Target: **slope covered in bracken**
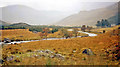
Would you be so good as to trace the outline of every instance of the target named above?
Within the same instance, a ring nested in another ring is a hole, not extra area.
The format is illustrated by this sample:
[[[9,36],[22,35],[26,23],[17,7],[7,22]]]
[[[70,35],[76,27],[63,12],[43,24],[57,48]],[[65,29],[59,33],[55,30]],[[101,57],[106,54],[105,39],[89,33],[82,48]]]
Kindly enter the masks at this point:
[[[120,27],[116,30],[114,30],[107,35],[110,35],[110,37],[114,36],[118,36],[115,41],[113,38],[111,42],[113,43],[111,44],[105,48],[106,50],[105,49],[106,55],[107,57],[113,61],[117,60],[118,61],[120,62]]]

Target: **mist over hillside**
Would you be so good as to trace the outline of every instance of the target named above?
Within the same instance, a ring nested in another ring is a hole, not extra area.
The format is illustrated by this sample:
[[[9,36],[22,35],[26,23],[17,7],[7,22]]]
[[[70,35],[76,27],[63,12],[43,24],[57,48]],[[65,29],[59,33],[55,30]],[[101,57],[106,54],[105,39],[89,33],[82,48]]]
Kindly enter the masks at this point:
[[[0,26],[7,26],[11,24],[6,22],[5,22],[1,20],[0,21]]]
[[[72,14],[74,15],[69,16],[62,20],[54,24],[57,25],[84,25],[82,24],[89,25],[95,25],[97,21],[103,19],[107,19],[114,16],[118,13],[118,5],[116,2],[116,4],[103,8],[93,10],[89,11],[81,11],[77,14]]]
[[[10,22],[13,23],[16,22],[14,23],[19,22],[25,22],[31,24],[48,24],[53,23],[59,21],[68,16],[68,13],[57,11],[49,11],[37,10],[27,6],[21,5],[12,5],[8,6],[0,8],[0,13],[2,13],[2,19],[0,19],[6,22]]]
[[[11,5],[3,7],[0,8],[0,12],[1,16],[0,15],[0,20],[10,23],[19,23],[21,22],[29,24],[42,24],[47,25],[45,24],[61,25],[84,25],[82,24],[89,25],[95,25],[98,20],[111,18],[114,17],[115,19],[117,18],[113,16],[115,16],[116,15],[118,10],[118,7],[117,2],[116,4],[106,7],[97,9],[93,9],[89,11],[80,11],[79,13],[73,14],[69,12],[68,13],[59,11],[55,11],[43,10],[39,10],[23,5]],[[113,19],[110,19],[110,21],[113,21]],[[115,22],[110,22],[113,23]],[[101,2],[100,4],[102,4]]]

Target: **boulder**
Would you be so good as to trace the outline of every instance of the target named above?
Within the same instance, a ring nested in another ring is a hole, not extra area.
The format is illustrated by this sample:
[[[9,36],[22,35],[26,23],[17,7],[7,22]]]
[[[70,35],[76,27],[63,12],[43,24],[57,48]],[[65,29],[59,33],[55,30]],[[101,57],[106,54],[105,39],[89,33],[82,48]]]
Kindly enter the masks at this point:
[[[20,62],[20,60],[18,58],[13,61],[17,62]]]
[[[50,55],[49,58],[54,58],[55,56],[54,55]]]
[[[0,59],[0,64],[3,64],[4,60]]]
[[[32,50],[28,50],[25,52],[32,52]]]
[[[4,38],[4,43],[10,43],[12,41],[8,38]]]
[[[93,55],[94,55],[94,54],[91,49],[87,48],[88,49],[84,49],[82,52],[82,54]]]
[[[7,56],[7,61],[12,61],[14,57],[12,56],[8,57]]]
[[[120,29],[120,27],[117,28]]]

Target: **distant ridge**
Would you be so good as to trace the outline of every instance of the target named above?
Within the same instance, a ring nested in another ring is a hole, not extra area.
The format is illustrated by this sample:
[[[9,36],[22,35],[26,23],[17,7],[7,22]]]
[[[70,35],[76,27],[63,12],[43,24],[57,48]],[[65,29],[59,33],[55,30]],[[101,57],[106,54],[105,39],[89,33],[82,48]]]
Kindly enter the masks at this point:
[[[10,25],[11,26],[23,27],[32,26],[26,23],[15,23]]]
[[[3,25],[1,26],[6,26],[11,24],[4,21],[0,20],[0,26]]]
[[[74,14],[65,18],[62,20],[54,24],[57,25],[85,25],[83,24],[88,25],[92,25],[92,26],[96,24],[96,22],[102,19],[107,19],[114,16],[118,13],[118,3],[114,3],[116,4],[107,7],[93,10],[89,11],[80,11],[78,14]]]

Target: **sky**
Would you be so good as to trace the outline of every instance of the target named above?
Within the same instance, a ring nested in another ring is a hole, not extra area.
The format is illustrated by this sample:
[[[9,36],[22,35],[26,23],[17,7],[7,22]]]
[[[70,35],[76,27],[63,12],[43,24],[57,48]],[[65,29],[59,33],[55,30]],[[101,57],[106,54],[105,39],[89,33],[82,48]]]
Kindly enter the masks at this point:
[[[39,10],[41,10],[45,11],[43,10],[50,11],[58,11],[67,12],[76,13],[80,11],[85,11],[99,8],[111,5],[112,4],[115,2],[117,2],[120,0],[0,0],[0,7],[2,7],[10,5],[25,5],[33,8]]]

